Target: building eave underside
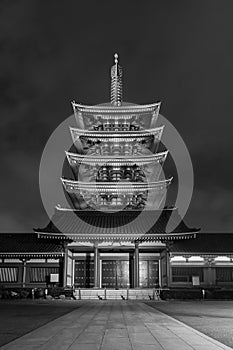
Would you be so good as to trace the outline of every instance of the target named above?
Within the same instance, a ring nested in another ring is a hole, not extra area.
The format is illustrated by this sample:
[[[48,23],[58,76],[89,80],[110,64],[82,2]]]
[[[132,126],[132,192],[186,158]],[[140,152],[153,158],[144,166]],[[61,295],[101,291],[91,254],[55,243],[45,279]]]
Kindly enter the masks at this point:
[[[189,228],[181,219],[176,209],[170,210],[169,209],[154,211],[138,211],[112,212],[108,213],[104,212],[98,212],[93,210],[89,211],[84,211],[80,210],[75,212],[56,209],[52,218],[46,227],[42,228],[35,228],[34,230],[37,234],[49,238],[67,239],[83,241],[88,241],[92,240],[101,241],[147,241],[152,242],[164,240],[166,241],[187,239],[188,238],[195,238],[196,233],[201,230],[197,228]],[[169,219],[173,225],[174,229],[172,230],[167,227]]]
[[[203,251],[198,252],[194,252],[191,250],[188,252],[180,251],[182,252],[173,252],[171,248],[170,256],[173,257],[182,256],[188,258],[192,256],[199,256],[207,258],[210,257],[226,256],[232,258],[233,258],[233,248],[232,250],[232,254],[231,252],[221,251],[207,251],[201,252]]]
[[[106,234],[82,234],[66,233],[62,233],[39,232],[35,231],[38,235],[39,238],[52,238],[66,240],[70,240],[84,242],[100,241],[111,242],[116,241],[133,242],[137,241],[138,242],[149,242],[166,241],[170,241],[184,239],[188,239],[195,238],[198,231],[194,232],[182,233],[172,233],[150,234],[141,235],[135,234],[110,234],[112,233]]]
[[[79,104],[73,101],[72,103],[74,108],[81,112],[92,113],[117,113],[115,114],[122,113],[132,113],[149,112],[153,112],[155,109],[160,108],[161,102],[157,102],[152,104],[144,105],[136,105],[132,104],[128,105],[122,105],[117,107],[112,105],[102,106],[104,105],[91,105],[93,106]]]
[[[69,158],[73,159],[83,164],[92,164],[90,165],[102,163],[106,165],[106,162],[110,165],[117,163],[128,164],[132,165],[134,162],[138,164],[139,163],[145,164],[153,162],[164,161],[168,155],[168,151],[147,155],[135,156],[115,156],[115,158],[112,158],[112,156],[99,156],[87,155],[69,152],[65,151],[66,155],[69,161]]]
[[[37,252],[3,252],[5,253],[0,253],[0,258],[11,258],[11,257],[24,259],[25,258],[59,258],[64,256],[64,253],[62,252],[43,252],[45,253]]]
[[[73,127],[70,127],[70,131],[73,138],[73,134],[84,137],[95,138],[99,138],[99,139],[103,138],[112,139],[122,139],[126,138],[130,139],[137,138],[142,138],[155,135],[161,135],[163,131],[164,127],[165,126],[160,126],[155,128],[135,131],[121,131],[117,133],[115,132],[107,132],[103,130],[99,131],[100,130],[85,130]]]

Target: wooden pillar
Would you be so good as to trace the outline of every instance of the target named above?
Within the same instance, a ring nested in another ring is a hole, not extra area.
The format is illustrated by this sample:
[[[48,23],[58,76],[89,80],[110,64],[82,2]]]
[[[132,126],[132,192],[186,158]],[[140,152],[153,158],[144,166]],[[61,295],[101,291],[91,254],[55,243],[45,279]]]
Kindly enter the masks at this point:
[[[135,243],[134,260],[134,288],[139,288],[139,243],[137,242]]]
[[[163,287],[162,286],[162,270],[161,257],[160,257],[158,261],[159,271],[159,288]]]
[[[99,254],[98,243],[94,243],[94,288],[99,288],[99,282],[100,278],[99,269]]]
[[[67,244],[65,244],[64,247],[64,251],[63,266],[63,287],[66,287],[67,283],[67,269],[68,255],[68,251]]]
[[[167,265],[167,285],[169,288],[172,281],[172,273],[170,254],[169,250],[167,249],[166,253]]]
[[[170,286],[172,282],[172,274],[171,259],[170,252],[173,245],[173,241],[167,241],[166,244],[166,251],[167,267],[167,287],[171,287]]]
[[[22,287],[25,288],[26,286],[26,259],[22,259],[22,266],[23,264],[22,271]]]
[[[72,287],[74,287],[74,283],[75,279],[74,280],[75,276],[75,259],[73,255],[72,264]]]
[[[167,285],[167,256],[167,252],[166,247],[165,249],[161,251],[160,256],[160,263],[161,283],[161,287],[166,287]]]

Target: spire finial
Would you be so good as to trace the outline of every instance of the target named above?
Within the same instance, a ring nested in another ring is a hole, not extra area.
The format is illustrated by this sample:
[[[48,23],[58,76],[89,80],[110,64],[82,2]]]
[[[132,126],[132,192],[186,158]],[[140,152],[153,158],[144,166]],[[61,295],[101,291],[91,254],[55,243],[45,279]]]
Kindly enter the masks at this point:
[[[114,55],[115,60],[115,64],[119,63],[118,62],[118,54],[116,52]]]
[[[111,69],[111,103],[117,106],[120,106],[122,102],[122,69],[118,64],[118,57],[119,57],[117,53],[115,53],[114,56],[114,64]]]

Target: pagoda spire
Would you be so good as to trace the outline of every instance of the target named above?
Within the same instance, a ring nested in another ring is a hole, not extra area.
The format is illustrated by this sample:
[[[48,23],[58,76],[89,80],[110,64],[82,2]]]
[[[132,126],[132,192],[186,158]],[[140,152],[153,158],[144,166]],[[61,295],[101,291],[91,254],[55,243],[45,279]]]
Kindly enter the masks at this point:
[[[120,106],[122,102],[122,68],[118,63],[118,55],[116,52],[114,55],[115,64],[111,67],[111,103],[116,106]]]

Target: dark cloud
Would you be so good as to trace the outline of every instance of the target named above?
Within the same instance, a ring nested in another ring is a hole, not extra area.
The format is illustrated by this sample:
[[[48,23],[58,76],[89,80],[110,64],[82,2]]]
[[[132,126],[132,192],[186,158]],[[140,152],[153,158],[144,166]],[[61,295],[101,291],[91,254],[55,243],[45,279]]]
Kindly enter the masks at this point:
[[[1,116],[0,120],[1,178],[1,230],[30,230],[34,226],[44,226],[46,219],[39,196],[38,173],[40,157],[47,139],[54,128],[71,113],[70,101],[74,98],[78,101],[91,104],[106,102],[109,98],[109,68],[112,63],[112,54],[117,51],[124,69],[124,96],[127,101],[142,103],[162,100],[162,114],[168,118],[180,132],[190,150],[195,172],[195,192],[188,216],[193,225],[200,226],[207,230],[233,230],[233,221],[231,212],[233,205],[232,173],[233,169],[231,162],[233,141],[232,134],[233,123],[232,118],[233,103],[232,92],[233,71],[232,67],[233,51],[232,16],[233,1],[203,0],[191,1],[177,0],[117,3],[108,1],[79,2],[75,1],[46,1],[26,0],[18,2],[5,0],[0,3],[0,86],[1,92],[0,96]]]

